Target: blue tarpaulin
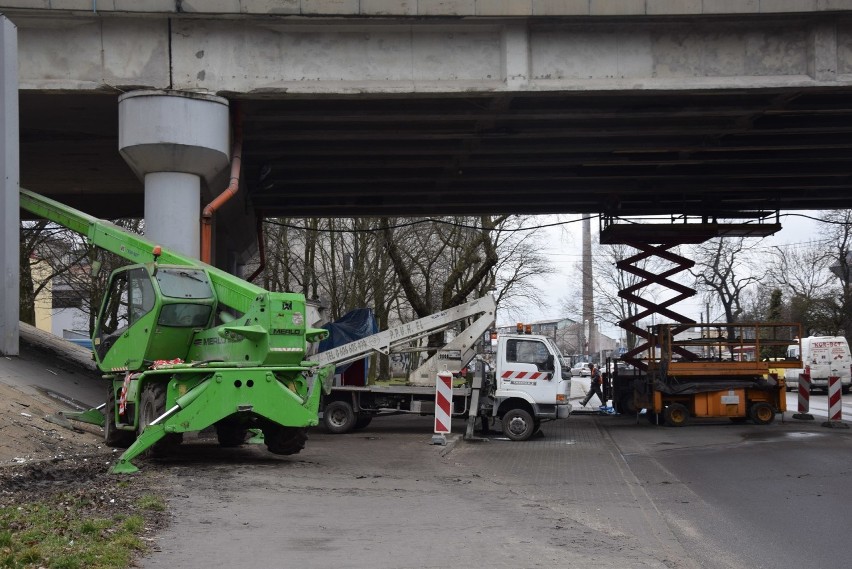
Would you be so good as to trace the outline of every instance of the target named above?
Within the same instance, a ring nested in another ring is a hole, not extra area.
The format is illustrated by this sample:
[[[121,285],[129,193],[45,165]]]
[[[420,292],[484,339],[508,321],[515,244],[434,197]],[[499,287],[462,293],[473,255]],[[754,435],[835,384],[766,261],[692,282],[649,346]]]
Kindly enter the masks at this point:
[[[321,327],[329,331],[329,337],[319,343],[318,351],[322,352],[360,339],[378,332],[378,327],[373,310],[366,308],[359,308],[349,312],[336,321],[324,325]],[[364,359],[337,367],[335,373],[344,375],[343,385],[366,385],[369,357]],[[346,380],[346,376],[350,374],[356,376],[351,378],[351,382]],[[350,367],[359,368],[349,371]]]

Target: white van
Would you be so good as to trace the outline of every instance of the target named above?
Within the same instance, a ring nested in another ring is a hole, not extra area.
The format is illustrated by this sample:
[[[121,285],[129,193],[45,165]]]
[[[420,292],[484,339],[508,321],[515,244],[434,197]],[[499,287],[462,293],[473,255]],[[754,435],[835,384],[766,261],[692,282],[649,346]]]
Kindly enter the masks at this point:
[[[811,387],[827,389],[829,376],[839,376],[843,394],[849,393],[852,382],[852,357],[846,338],[841,336],[812,336],[801,339],[801,358],[804,366],[810,366]],[[797,385],[799,374],[803,373],[804,369],[787,369],[785,373],[785,381],[789,384]],[[799,357],[799,345],[790,345],[787,351],[787,357]]]

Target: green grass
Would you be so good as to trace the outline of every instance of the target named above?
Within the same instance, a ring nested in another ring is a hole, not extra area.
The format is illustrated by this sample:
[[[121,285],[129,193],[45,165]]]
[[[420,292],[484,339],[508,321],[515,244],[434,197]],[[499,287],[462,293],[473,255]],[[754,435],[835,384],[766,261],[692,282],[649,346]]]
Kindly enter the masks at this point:
[[[111,512],[105,517],[98,517],[86,508],[86,503],[72,496],[59,494],[37,502],[0,507],[0,569],[27,569],[43,567],[47,569],[127,569],[134,554],[145,551],[145,545],[141,538],[145,530],[144,511],[161,512],[166,508],[164,501],[157,496],[145,495],[137,500],[134,509],[139,514],[122,511]]]

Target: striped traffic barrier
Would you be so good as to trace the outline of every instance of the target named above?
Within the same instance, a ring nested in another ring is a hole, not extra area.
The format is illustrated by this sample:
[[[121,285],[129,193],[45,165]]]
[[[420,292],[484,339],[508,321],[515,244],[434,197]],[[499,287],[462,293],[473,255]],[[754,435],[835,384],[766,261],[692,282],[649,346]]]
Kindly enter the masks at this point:
[[[432,438],[432,444],[437,444],[446,445],[446,434],[451,432],[452,394],[452,374],[448,372],[441,372],[437,374],[436,384],[435,407],[434,434]]]
[[[841,382],[839,376],[830,376],[828,379],[828,421],[824,422],[821,426],[833,428],[849,428],[848,425],[842,422],[842,409]]]
[[[798,381],[798,413],[793,415],[793,418],[801,420],[812,420],[814,419],[813,415],[809,413],[809,401],[811,381],[810,372],[810,367],[806,366],[804,369],[804,373],[799,374]]]

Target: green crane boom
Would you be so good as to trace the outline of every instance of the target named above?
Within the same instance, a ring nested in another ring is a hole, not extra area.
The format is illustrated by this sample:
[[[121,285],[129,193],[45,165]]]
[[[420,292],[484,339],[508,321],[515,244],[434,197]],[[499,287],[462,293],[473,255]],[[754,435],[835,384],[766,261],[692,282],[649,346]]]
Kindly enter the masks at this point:
[[[117,255],[131,262],[140,263],[153,260],[153,252],[156,244],[141,236],[127,231],[108,221],[99,219],[28,190],[20,189],[20,202],[23,209],[69,229],[85,237],[94,246]],[[243,313],[247,311],[259,294],[266,292],[264,289],[240,279],[228,273],[197,260],[163,248],[158,263],[203,268],[209,275],[220,305],[228,307]]]

